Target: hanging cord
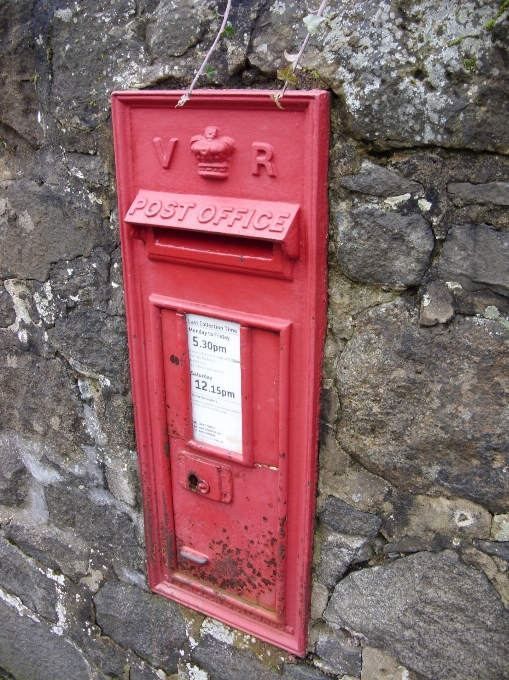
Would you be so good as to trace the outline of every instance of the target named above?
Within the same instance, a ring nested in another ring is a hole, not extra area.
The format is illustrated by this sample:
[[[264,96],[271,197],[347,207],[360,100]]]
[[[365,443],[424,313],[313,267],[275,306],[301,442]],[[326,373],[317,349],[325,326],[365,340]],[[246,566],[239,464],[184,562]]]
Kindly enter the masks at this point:
[[[214,50],[217,44],[224,32],[227,26],[229,13],[231,8],[232,0],[228,0],[221,25],[215,39],[205,57],[192,82],[189,88],[179,100],[175,107],[181,107],[188,101],[197,82],[199,77],[202,75],[206,65]]]
[[[280,101],[284,95],[289,84],[296,82],[295,72],[299,62],[306,48],[312,34],[318,33],[320,25],[324,19],[322,15],[328,4],[328,0],[323,0],[319,8],[304,18],[304,22],[308,32],[300,48],[299,52],[295,55],[289,55],[285,52],[286,58],[291,61],[291,65],[277,75],[285,79],[283,87],[280,91],[270,95],[278,107],[281,108]]]

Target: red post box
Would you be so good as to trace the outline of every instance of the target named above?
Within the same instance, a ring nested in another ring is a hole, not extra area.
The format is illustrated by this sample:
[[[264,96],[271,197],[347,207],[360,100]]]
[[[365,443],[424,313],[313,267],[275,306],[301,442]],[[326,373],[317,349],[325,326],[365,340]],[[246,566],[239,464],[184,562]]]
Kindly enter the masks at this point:
[[[152,590],[301,656],[306,649],[317,452],[319,388],[326,313],[328,94],[316,91],[287,93],[280,111],[266,92],[254,91],[196,91],[184,108],[175,108],[181,92],[116,92],[112,98],[119,203],[133,393],[146,525],[149,579]]]

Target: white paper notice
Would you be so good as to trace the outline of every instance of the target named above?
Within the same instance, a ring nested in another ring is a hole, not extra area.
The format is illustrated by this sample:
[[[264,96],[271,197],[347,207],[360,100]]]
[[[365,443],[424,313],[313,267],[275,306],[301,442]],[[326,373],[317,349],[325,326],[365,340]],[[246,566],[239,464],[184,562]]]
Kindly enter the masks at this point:
[[[219,319],[191,314],[186,315],[190,359],[193,436],[195,440],[224,448],[237,453],[242,453],[241,365],[240,360],[240,324]]]

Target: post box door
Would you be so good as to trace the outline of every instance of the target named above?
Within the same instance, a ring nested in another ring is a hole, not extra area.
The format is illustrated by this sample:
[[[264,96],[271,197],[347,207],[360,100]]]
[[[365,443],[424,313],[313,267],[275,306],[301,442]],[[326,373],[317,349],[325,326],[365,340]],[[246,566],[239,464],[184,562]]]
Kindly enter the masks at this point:
[[[328,96],[324,92],[288,93],[281,111],[264,91],[198,91],[183,109],[175,108],[181,92],[118,92],[112,96],[120,217],[133,394],[145,514],[149,583],[154,591],[298,654],[305,654],[308,616],[317,449],[318,402],[325,323],[327,211],[326,196]]]

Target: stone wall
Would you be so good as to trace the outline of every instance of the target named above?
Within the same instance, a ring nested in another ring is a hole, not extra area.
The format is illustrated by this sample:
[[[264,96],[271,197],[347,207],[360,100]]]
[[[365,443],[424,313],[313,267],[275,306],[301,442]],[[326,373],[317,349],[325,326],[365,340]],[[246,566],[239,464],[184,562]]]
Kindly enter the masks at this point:
[[[352,680],[503,680],[509,678],[509,482],[508,430],[509,258],[509,98],[508,8],[498,16],[499,0],[330,0],[327,25],[310,41],[297,86],[330,89],[332,105],[330,168],[329,322],[324,361],[322,422],[309,654],[303,661],[150,593],[146,585],[143,528],[130,394],[109,101],[112,89],[184,88],[218,30],[209,0],[0,0],[0,423],[0,678],[20,680],[137,680],[186,678],[190,680]],[[231,20],[236,32],[214,55],[215,86],[276,88],[276,69],[286,63],[282,52],[295,52],[305,34],[305,3],[288,0],[235,0]]]

